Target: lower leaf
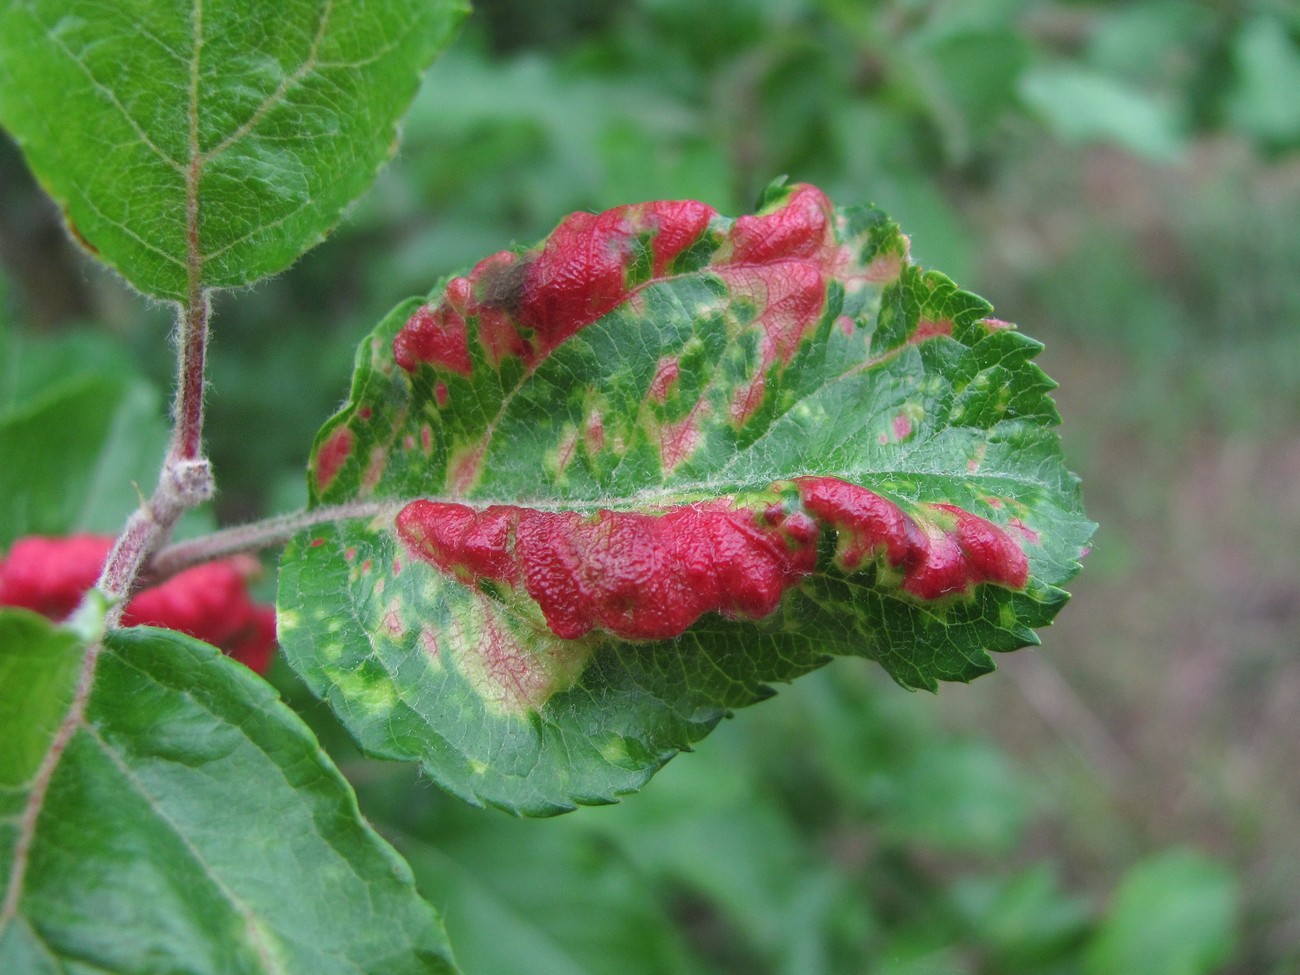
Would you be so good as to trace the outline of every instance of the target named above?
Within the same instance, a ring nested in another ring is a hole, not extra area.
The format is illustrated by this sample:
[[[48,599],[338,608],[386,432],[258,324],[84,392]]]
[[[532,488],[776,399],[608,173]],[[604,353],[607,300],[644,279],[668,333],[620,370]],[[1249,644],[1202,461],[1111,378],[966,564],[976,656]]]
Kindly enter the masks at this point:
[[[67,631],[23,610],[0,613],[0,838],[0,971],[39,974],[72,971],[227,973],[452,973],[454,968],[441,924],[433,908],[418,897],[407,864],[361,819],[352,791],[307,729],[265,683],[212,647],[173,632],[143,628],[113,631],[102,648],[86,647]]]

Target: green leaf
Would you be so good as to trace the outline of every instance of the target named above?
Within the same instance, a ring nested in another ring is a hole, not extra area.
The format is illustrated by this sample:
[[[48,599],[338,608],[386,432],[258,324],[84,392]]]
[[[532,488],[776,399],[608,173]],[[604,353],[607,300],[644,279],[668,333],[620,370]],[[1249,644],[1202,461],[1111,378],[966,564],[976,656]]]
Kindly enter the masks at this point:
[[[988,315],[988,304],[906,261],[906,240],[878,210],[834,210],[814,188],[773,186],[762,215],[730,221],[695,203],[648,204],[568,218],[539,249],[495,255],[421,299],[400,304],[361,346],[350,402],[318,435],[310,482],[313,504],[361,503],[366,514],[302,532],[285,550],[280,591],[282,647],[314,692],[329,701],[364,748],[378,756],[421,761],[434,779],[463,797],[529,813],[550,813],[634,791],[673,754],[705,735],[727,711],[770,695],[769,681],[788,681],[839,654],[873,657],[907,687],[970,679],[994,667],[987,651],[1023,647],[1056,614],[1091,528],[1060,454],[1050,380],[1030,362],[1041,346]],[[986,533],[999,565],[983,575],[968,561],[945,586],[925,583],[933,558],[957,545],[962,525]],[[889,540],[818,498],[822,488],[882,507],[899,525]],[[925,530],[925,554],[902,537]]]
[[[1161,853],[1131,868],[1116,889],[1105,919],[1088,951],[1085,970],[1090,975],[1127,971],[1164,975],[1204,975],[1221,970],[1236,945],[1235,929],[1239,895],[1235,879],[1225,867],[1196,852],[1183,850]]]
[[[167,439],[157,395],[148,384],[126,373],[113,376],[87,373],[59,383],[8,411],[0,411],[0,550],[21,536],[31,534],[60,534],[76,531],[114,532],[139,502],[138,485],[151,483]]]
[[[1133,153],[1158,161],[1173,161],[1181,156],[1185,146],[1185,138],[1173,109],[1156,98],[1104,74],[1083,68],[1063,64],[1042,66],[1023,74],[1019,90],[1027,105],[1040,115],[1057,136],[1069,143],[1112,141]]]
[[[78,0],[30,0],[0,5],[0,122],[15,136],[38,178],[65,211],[75,235],[143,292],[160,298],[186,300],[199,288],[239,286],[284,269],[332,228],[347,205],[364,191],[395,147],[397,121],[416,91],[420,72],[446,43],[465,8],[464,0],[392,0],[363,4],[300,0],[270,4],[239,0],[165,5],[144,0],[107,4]]]
[[[948,149],[954,158],[964,160],[999,132],[998,123],[1006,109],[1015,99],[1017,81],[1030,57],[1030,45],[1021,33],[1007,29],[950,33],[915,46],[906,60],[929,103],[934,120],[944,135]]]
[[[89,651],[69,632],[22,610],[0,614],[0,821],[0,971],[39,974],[72,971],[155,972],[445,973],[454,971],[440,922],[432,908],[417,896],[408,866],[361,819],[351,790],[302,723],[263,681],[213,648],[168,630],[115,630],[101,651]]]
[[[1238,78],[1228,102],[1229,116],[1237,128],[1254,138],[1280,146],[1292,146],[1300,142],[1300,100],[1294,96],[1300,89],[1300,45],[1277,17],[1257,16],[1243,23],[1234,39],[1234,57]]]
[[[617,972],[629,975],[686,975],[700,971],[673,925],[667,906],[658,902],[651,877],[633,865],[624,852],[606,838],[592,832],[557,828],[558,823],[490,817],[464,807],[462,813],[435,817],[424,831],[432,843],[404,838],[397,840],[431,898],[441,905],[456,940],[458,957],[468,972],[525,972],[529,975],[605,975],[617,958]]]

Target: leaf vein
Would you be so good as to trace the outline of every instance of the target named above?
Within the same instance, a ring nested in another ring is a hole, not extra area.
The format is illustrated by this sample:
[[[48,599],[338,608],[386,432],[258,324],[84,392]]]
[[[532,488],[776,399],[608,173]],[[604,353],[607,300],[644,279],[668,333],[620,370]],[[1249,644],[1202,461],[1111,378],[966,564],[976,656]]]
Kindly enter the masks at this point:
[[[174,170],[182,172],[184,168],[183,164],[169,155],[157,145],[149,134],[121,102],[112,88],[97,78],[86,63],[59,37],[51,27],[44,25],[46,37],[69,59],[86,78],[91,85],[122,117],[143,145]]]
[[[248,941],[267,971],[288,974],[275,958],[257,926],[255,912],[220,877],[201,851],[193,843],[176,822],[164,812],[158,800],[147,788],[116,749],[107,742],[93,726],[86,724],[82,728],[131,788],[146,802],[159,822],[169,829],[217,890],[244,922]]]
[[[333,0],[326,0],[321,12],[316,31],[302,64],[283,80],[280,84],[258,107],[247,120],[215,146],[198,157],[200,166],[211,161],[254,129],[262,119],[283,101],[288,92],[319,66],[318,55],[320,46],[324,38],[333,9]]]

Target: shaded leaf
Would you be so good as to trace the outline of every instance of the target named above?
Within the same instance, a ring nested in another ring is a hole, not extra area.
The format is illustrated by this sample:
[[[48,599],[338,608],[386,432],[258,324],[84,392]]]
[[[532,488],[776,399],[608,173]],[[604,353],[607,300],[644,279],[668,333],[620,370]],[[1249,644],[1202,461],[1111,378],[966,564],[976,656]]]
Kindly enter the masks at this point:
[[[1234,950],[1239,891],[1235,880],[1225,867],[1194,851],[1178,850],[1155,855],[1130,869],[1115,891],[1105,919],[1088,950],[1085,971],[1091,975],[1122,971],[1139,971],[1156,975],[1202,975],[1220,970]]]
[[[1238,79],[1229,98],[1228,113],[1237,128],[1251,137],[1281,147],[1300,144],[1300,104],[1294,94],[1300,90],[1300,44],[1279,19],[1260,15],[1244,22],[1234,40],[1234,56]]]
[[[157,395],[147,384],[131,375],[84,374],[56,384],[0,415],[0,552],[18,537],[29,534],[57,534],[85,530],[114,531],[139,501],[138,485],[150,483],[163,452],[167,436]]]
[[[466,5],[460,0],[390,0],[365,5],[303,0],[266,4],[237,0],[187,4],[30,0],[0,6],[0,122],[16,137],[36,175],[64,209],[75,236],[144,292],[159,298],[186,299],[198,288],[239,286],[283,269],[330,230],[346,206],[364,191],[395,147],[397,121],[414,94],[421,71],[447,42]]]
[[[839,653],[873,657],[908,687],[971,679],[993,667],[987,651],[1018,648],[1057,612],[1091,526],[1081,515],[1076,482],[1061,462],[1049,381],[1030,361],[1041,346],[988,315],[988,304],[906,261],[906,240],[878,210],[834,210],[815,188],[775,186],[761,215],[727,221],[699,203],[656,203],[570,217],[537,249],[499,254],[394,311],[361,346],[350,404],[320,432],[311,467],[312,503],[372,502],[375,514],[302,532],[286,549],[281,578],[281,640],[292,663],[373,754],[422,761],[435,780],[463,796],[534,814],[615,799],[710,729],[726,711],[770,695],[767,682],[792,679]]]
[[[186,972],[445,973],[454,971],[442,929],[433,909],[417,896],[407,865],[360,818],[352,792],[311,735],[268,685],[212,648],[167,630],[115,630],[101,653],[89,653],[74,635],[24,611],[0,614],[0,736],[6,743],[0,754],[0,971],[39,974],[70,971]]]
[[[427,831],[430,841],[396,839],[430,897],[439,903],[456,938],[457,956],[469,972],[526,972],[533,975],[604,975],[616,958],[618,971],[630,975],[683,975],[700,971],[673,925],[666,905],[658,903],[651,877],[636,868],[616,845],[591,832],[558,830],[555,824],[484,817],[468,808],[461,814],[436,817]]]
[[[1060,139],[1072,143],[1112,141],[1133,153],[1158,161],[1170,161],[1180,157],[1185,147],[1185,140],[1176,113],[1159,99],[1102,73],[1063,64],[1042,66],[1024,74],[1020,81],[1020,95]]]

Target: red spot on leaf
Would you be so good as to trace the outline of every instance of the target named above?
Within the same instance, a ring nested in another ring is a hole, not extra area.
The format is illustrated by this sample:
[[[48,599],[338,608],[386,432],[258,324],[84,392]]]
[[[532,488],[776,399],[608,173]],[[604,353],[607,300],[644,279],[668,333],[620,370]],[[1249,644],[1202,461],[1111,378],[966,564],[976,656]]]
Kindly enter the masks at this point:
[[[833,247],[832,222],[833,209],[825,193],[807,184],[794,187],[782,207],[768,214],[742,216],[735,221],[730,234],[731,252],[725,262],[733,264],[763,264],[794,259],[823,260],[828,258]]]
[[[482,630],[476,648],[481,655],[482,679],[475,682],[479,691],[493,703],[508,711],[517,713],[540,710],[556,689],[557,677],[544,651],[540,654],[526,644],[488,607],[482,615]]]
[[[983,318],[979,323],[990,331],[995,331],[1015,328],[1014,324],[1003,320],[991,317]]]
[[[1001,527],[952,505],[920,505],[917,518],[868,489],[830,477],[802,477],[795,480],[805,511],[788,512],[776,503],[758,512],[725,499],[644,513],[602,510],[591,516],[498,505],[478,510],[456,503],[419,500],[404,507],[396,519],[397,534],[412,555],[471,584],[486,580],[524,590],[540,609],[552,633],[571,640],[598,629],[627,639],[668,639],[678,635],[707,613],[758,619],[773,613],[785,592],[814,570],[821,531],[837,532],[837,565],[850,574],[882,559],[900,577],[894,583],[916,598],[931,600],[968,592],[982,582],[1022,589],[1029,579],[1025,554]]]
[[[823,477],[802,477],[796,481],[805,509],[820,522],[838,531],[838,560],[845,570],[851,572],[860,568],[867,562],[883,554],[894,567],[907,568],[918,559],[924,540],[917,524],[894,503],[864,488],[835,478]]]
[[[738,218],[729,235],[730,250],[718,263],[717,272],[729,286],[732,298],[751,303],[757,311],[753,325],[761,330],[759,363],[754,378],[732,399],[731,416],[736,423],[743,423],[760,407],[766,388],[765,374],[775,365],[787,366],[801,344],[817,326],[825,306],[827,277],[838,260],[833,233],[832,209],[828,198],[812,186],[798,186],[780,208],[770,213]],[[853,331],[849,320],[846,331]]]
[[[876,285],[888,284],[898,279],[901,274],[903,265],[902,258],[899,254],[890,252],[876,257],[869,263],[863,276],[867,282]]]
[[[467,494],[477,482],[482,472],[485,449],[484,444],[475,444],[460,448],[453,454],[448,467],[447,484],[449,491],[456,496]]]
[[[577,213],[567,216],[540,246],[522,254],[502,252],[483,260],[466,276],[451,280],[438,304],[418,308],[394,340],[394,356],[401,367],[412,372],[424,363],[464,374],[470,373],[469,335],[475,333],[488,361],[497,366],[506,356],[517,356],[531,366],[573,335],[633,297],[644,286],[670,272],[672,263],[703,236],[717,213],[696,201],[662,201],[615,208],[598,214]],[[785,364],[818,321],[825,304],[826,280],[845,260],[834,239],[831,204],[820,190],[806,185],[793,187],[782,205],[771,212],[738,218],[731,226],[711,267],[729,284],[733,298],[753,302],[762,333],[760,373],[777,363]],[[675,377],[666,373],[652,381],[650,397],[664,401]]]
[[[661,277],[666,273],[671,263],[701,237],[716,213],[712,208],[696,201],[660,201],[640,205],[641,214],[639,220],[646,228],[654,231],[653,244],[654,254],[653,277]]]
[[[358,418],[363,421],[369,421],[373,415],[373,409],[368,405],[364,405],[357,410]]]
[[[309,548],[316,548],[326,544],[326,538],[317,538],[312,540],[309,544]]]
[[[652,275],[661,276],[671,261],[700,237],[715,211],[695,201],[663,201],[615,208],[599,214],[575,213],[564,219],[546,241],[539,256],[530,263],[525,274],[520,319],[537,332],[539,355],[545,354],[622,303],[641,282],[629,280],[629,272],[647,238],[653,250]]]
[[[1039,533],[1030,527],[1021,518],[1012,518],[1009,522],[1009,526],[1019,532],[1030,544],[1037,544],[1041,541]]]
[[[681,633],[707,611],[759,619],[774,611],[783,593],[811,570],[816,556],[816,530],[805,516],[761,521],[752,510],[730,508],[726,501],[670,509],[663,514],[602,511],[589,518],[573,512],[545,512],[508,506],[493,506],[479,512],[457,504],[417,501],[403,509],[397,520],[398,535],[414,554],[444,569],[525,588],[556,635],[573,640],[597,628],[629,639],[668,639]]]
[[[530,256],[504,251],[491,256],[475,267],[470,276],[473,283],[473,297],[469,312],[477,323],[479,341],[483,348],[488,362],[495,368],[507,357],[527,357],[530,346],[515,320],[523,299],[522,293],[524,277]]]
[[[952,594],[968,592],[974,586],[985,582],[1021,590],[1028,582],[1028,564],[1023,552],[1002,528],[959,507],[943,504],[921,506],[932,515],[919,520],[903,512],[898,505],[864,488],[833,478],[806,477],[795,480],[807,511],[838,534],[837,560],[849,573],[883,555],[893,569],[903,572],[902,589],[921,599],[931,600]]]
[[[602,413],[597,409],[593,408],[587,417],[583,432],[584,443],[589,455],[594,455],[602,450],[605,444],[605,432]]]
[[[361,488],[364,492],[371,492],[379,482],[385,470],[387,458],[387,452],[383,446],[377,446],[372,448],[367,467],[362,477]]]
[[[662,276],[675,258],[700,238],[716,211],[696,201],[662,201],[615,208],[598,214],[574,213],[565,218],[541,246],[521,255],[503,251],[479,263],[467,276],[451,280],[437,305],[419,308],[394,339],[394,358],[403,369],[413,373],[423,362],[468,375],[472,366],[468,345],[468,333],[474,328],[488,361],[495,366],[510,355],[531,364],[629,298],[645,281],[633,280],[633,271],[649,246],[651,278]]]
[[[317,486],[319,490],[326,490],[332,482],[352,452],[354,437],[351,429],[345,426],[339,426],[330,434],[317,452],[315,460]]]
[[[440,649],[436,634],[431,630],[427,628],[420,631],[419,639],[427,655],[435,661],[439,659],[440,653]]]
[[[393,609],[389,609],[383,617],[382,624],[385,630],[392,636],[397,637],[401,635],[404,631],[399,614]]]
[[[817,325],[825,304],[826,284],[822,269],[810,263],[792,261],[770,265],[742,266],[718,270],[731,289],[732,297],[751,300],[760,311],[754,323],[763,330],[760,342],[761,369],[766,370],[774,363],[787,364],[801,343]]]
[[[968,589],[973,585],[987,582],[1014,589],[1024,589],[1029,577],[1028,562],[1022,550],[1002,528],[985,519],[956,506],[944,504],[926,506],[946,513],[956,520],[955,529],[936,525],[928,532],[933,540],[938,529],[957,546],[963,571],[960,580],[945,580],[945,585],[932,595],[920,579],[909,579],[904,586],[923,598],[933,598],[951,591]]]
[[[669,394],[678,381],[680,372],[679,360],[675,357],[663,357],[658,362],[655,374],[650,384],[647,395],[650,400],[661,404],[665,402]]]
[[[699,418],[709,406],[706,400],[699,400],[687,415],[679,420],[663,424],[659,438],[659,445],[662,469],[666,472],[671,472],[693,453],[700,443]]]
[[[468,281],[464,278],[455,278],[446,289],[447,299],[438,306],[423,306],[416,311],[394,339],[394,356],[399,366],[411,373],[423,362],[465,375],[471,374],[472,366],[468,348],[467,327],[463,315],[455,306],[459,303],[455,298],[468,290]]]
[[[449,400],[449,393],[447,385],[444,381],[439,380],[435,383],[434,392],[435,400],[439,408],[445,408]]]
[[[556,467],[558,472],[562,473],[567,467],[576,452],[579,437],[576,429],[570,428],[562,438],[556,452]]]
[[[900,413],[893,418],[892,425],[895,440],[901,441],[907,437],[912,433],[912,420],[904,413]]]
[[[421,450],[427,455],[432,454],[432,431],[429,424],[422,424],[420,431]]]
[[[738,388],[732,399],[730,406],[730,413],[732,421],[738,426],[743,425],[761,406],[765,394],[766,382],[766,375],[761,372]]]
[[[935,320],[921,319],[909,340],[909,344],[915,344],[935,338],[942,337],[951,337],[953,333],[953,323],[950,319]]]

